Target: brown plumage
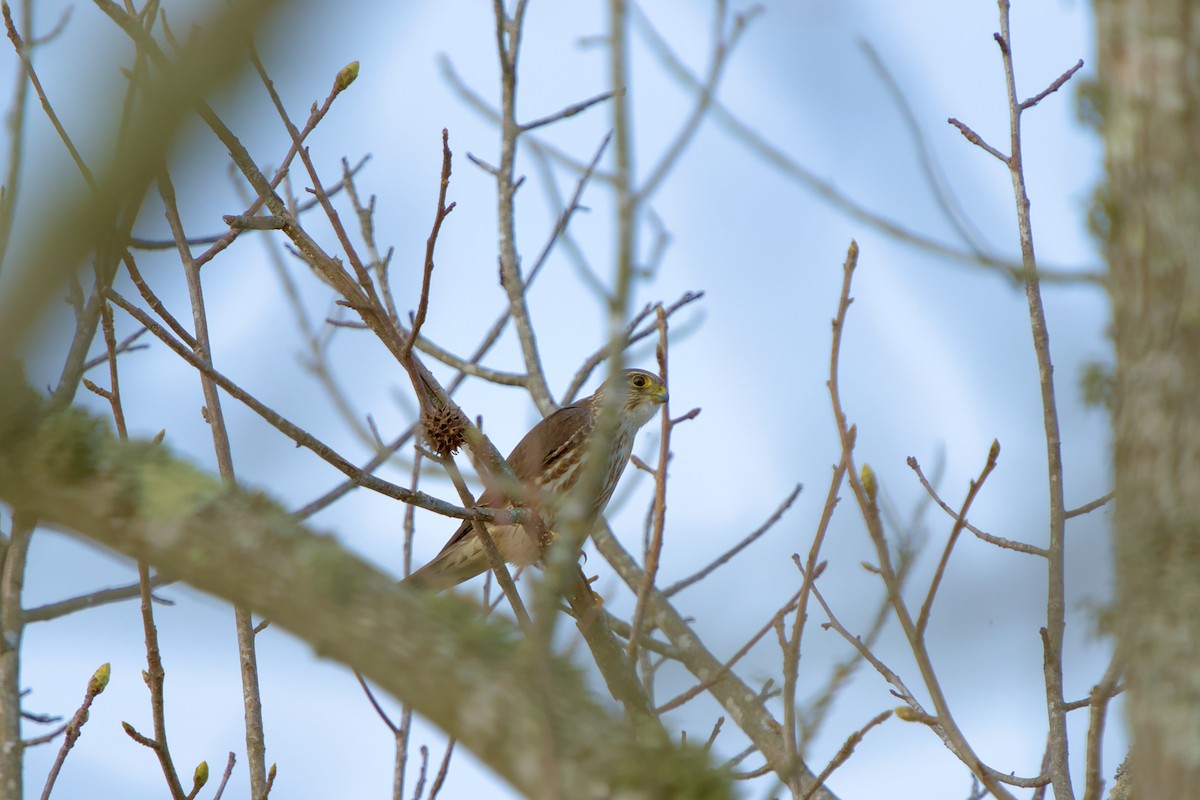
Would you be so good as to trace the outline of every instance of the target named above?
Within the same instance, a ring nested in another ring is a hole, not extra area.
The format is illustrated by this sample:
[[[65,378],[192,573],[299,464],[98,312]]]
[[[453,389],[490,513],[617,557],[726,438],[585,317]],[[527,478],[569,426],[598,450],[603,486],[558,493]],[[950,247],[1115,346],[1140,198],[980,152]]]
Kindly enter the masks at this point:
[[[530,502],[535,503],[546,526],[553,531],[556,511],[581,475],[582,459],[590,448],[589,438],[603,406],[604,386],[594,394],[555,411],[532,428],[507,457],[508,464],[529,493]],[[667,389],[655,373],[635,369],[624,371],[619,378],[621,397],[618,407],[618,425],[606,458],[604,484],[593,508],[596,514],[603,512],[632,453],[634,437],[667,399]],[[471,521],[465,521],[435,558],[403,581],[407,585],[439,590],[453,586],[485,572],[490,565]],[[527,566],[540,559],[541,551],[535,537],[528,535],[522,526],[495,524],[487,526],[503,558],[516,566]],[[501,488],[487,488],[476,502],[477,507],[504,508],[513,505]]]

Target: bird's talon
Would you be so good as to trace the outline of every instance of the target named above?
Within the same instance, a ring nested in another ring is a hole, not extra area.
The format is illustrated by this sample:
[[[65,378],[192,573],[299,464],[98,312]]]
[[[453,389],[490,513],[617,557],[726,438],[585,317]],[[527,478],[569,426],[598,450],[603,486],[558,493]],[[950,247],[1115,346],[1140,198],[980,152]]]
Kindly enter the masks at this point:
[[[599,608],[603,606],[605,601],[603,597],[593,589],[591,589],[592,585],[598,580],[599,575],[589,577],[585,576],[585,582],[591,593],[595,607]]]

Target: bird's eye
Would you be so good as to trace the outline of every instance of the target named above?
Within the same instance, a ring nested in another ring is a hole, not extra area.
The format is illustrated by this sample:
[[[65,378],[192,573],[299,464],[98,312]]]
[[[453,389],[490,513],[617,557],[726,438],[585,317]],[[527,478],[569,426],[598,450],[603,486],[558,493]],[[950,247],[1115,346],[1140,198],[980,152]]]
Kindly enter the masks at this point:
[[[639,388],[643,388],[648,384],[648,379],[643,375],[637,374],[632,377],[631,382],[634,387]]]

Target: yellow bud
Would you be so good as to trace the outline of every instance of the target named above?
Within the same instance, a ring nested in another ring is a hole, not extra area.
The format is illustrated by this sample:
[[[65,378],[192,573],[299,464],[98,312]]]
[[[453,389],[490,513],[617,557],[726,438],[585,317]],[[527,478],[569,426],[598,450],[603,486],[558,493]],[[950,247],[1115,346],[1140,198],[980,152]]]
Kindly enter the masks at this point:
[[[88,694],[94,697],[103,692],[106,687],[111,675],[111,664],[106,662],[97,669],[90,680],[88,686]]]
[[[335,80],[335,91],[340,92],[346,89],[354,82],[358,75],[360,65],[358,61],[354,61],[342,68],[339,72]]]
[[[878,489],[878,485],[876,477],[873,471],[868,464],[864,464],[861,469],[861,480],[865,491],[871,503],[875,504]]]
[[[207,783],[209,776],[209,768],[206,761],[201,761],[196,767],[194,771],[193,778],[194,790],[201,788]]]
[[[908,706],[902,706],[894,709],[894,715],[903,721],[924,724],[930,726],[938,725],[938,718],[923,713]]]

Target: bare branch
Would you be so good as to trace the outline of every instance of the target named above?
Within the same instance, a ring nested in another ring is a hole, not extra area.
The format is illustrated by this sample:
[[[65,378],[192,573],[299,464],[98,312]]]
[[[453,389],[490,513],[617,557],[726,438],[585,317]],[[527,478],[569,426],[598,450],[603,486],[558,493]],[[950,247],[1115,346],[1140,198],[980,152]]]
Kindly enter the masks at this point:
[[[973,224],[959,202],[943,172],[915,114],[902,89],[874,47],[865,39],[860,39],[859,44],[869,62],[897,106],[907,129],[913,140],[926,180],[948,222],[952,225],[959,236],[977,256],[987,255],[992,257],[991,248],[986,245],[983,235]]]
[[[424,323],[427,312],[431,277],[434,266],[434,250],[443,221],[454,209],[456,203],[445,204],[451,172],[451,152],[448,145],[448,129],[442,128],[442,142],[443,158],[436,213],[432,229],[427,241],[420,298],[417,311],[413,319],[405,347],[406,356],[410,353]]]
[[[399,726],[393,722],[386,712],[382,707],[362,674],[355,670],[355,675],[363,691],[377,714],[387,727],[391,730],[393,734],[398,734],[400,730]]]
[[[718,100],[713,100],[708,117],[732,134],[751,151],[786,175],[850,217],[861,221],[899,240],[932,252],[970,264],[975,264],[1018,279],[1024,274],[1023,265],[989,257],[981,257],[970,251],[956,248],[909,229],[897,222],[874,212],[850,198],[831,184],[797,162],[738,118]],[[642,12],[633,5],[635,23],[647,44],[672,78],[692,91],[700,91],[703,84],[681,61]],[[1102,287],[1105,278],[1103,273],[1072,268],[1049,268],[1043,265],[1039,274],[1042,280],[1092,283]]]
[[[214,795],[213,800],[220,800],[231,776],[236,760],[234,752],[230,752],[228,756],[227,763],[220,783]]]
[[[1109,503],[1115,497],[1115,492],[1110,492],[1101,497],[1075,509],[1065,511],[1063,516],[1067,519],[1087,514]]]
[[[785,615],[796,607],[800,595],[798,591],[787,603],[775,613],[767,623],[763,626],[716,671],[708,676],[702,681],[656,709],[656,713],[663,714],[680,706],[710,689],[729,674],[733,667],[756,643],[779,623]]]
[[[834,757],[816,778],[816,785],[803,795],[802,800],[808,800],[819,786],[823,785],[832,773],[849,759],[857,746],[871,729],[879,725],[892,716],[893,711],[887,710],[877,715],[862,727],[850,735]]]
[[[148,330],[143,327],[139,327],[135,332],[116,344],[115,349],[115,354],[130,352],[147,349],[148,345],[138,345],[134,343]],[[84,362],[83,369],[85,372],[90,370],[101,364],[106,363],[109,359],[109,353],[107,351]]]
[[[1044,673],[1044,685],[1049,724],[1049,768],[1055,797],[1070,800],[1074,795],[1068,759],[1068,745],[1063,692],[1064,672],[1063,657],[1066,605],[1065,580],[1065,531],[1064,470],[1060,427],[1055,393],[1051,347],[1034,248],[1029,198],[1025,185],[1020,122],[1023,109],[1018,99],[1011,47],[1010,12],[1009,0],[999,0],[1000,31],[996,39],[1000,46],[1009,108],[1011,157],[1009,161],[1022,257],[1024,286],[1037,365],[1046,449],[1049,504],[1047,566],[1047,582]]]
[[[355,484],[443,515],[464,519],[513,520],[521,513],[515,511],[493,512],[486,509],[466,509],[446,503],[424,493],[412,491],[386,481],[361,469],[345,459],[328,446],[298,426],[292,423],[247,393],[218,371],[207,366],[147,315],[115,291],[110,290],[108,295],[111,300],[137,319],[181,358],[206,375],[235,399],[243,403],[275,428],[301,446],[311,451],[352,479]]]
[[[690,576],[681,580],[662,590],[663,595],[668,598],[701,580],[726,563],[772,528],[782,517],[791,506],[804,487],[799,483],[764,523],[704,568]]]
[[[1056,79],[1044,90],[1032,98],[1027,99],[1019,104],[1019,108],[1023,111],[1036,105],[1048,96],[1059,89],[1078,71],[1084,66],[1084,61],[1080,58],[1076,64],[1071,67]]]
[[[132,236],[129,241],[129,246],[133,249],[150,251],[175,249],[177,245],[174,239],[147,239]],[[332,197],[348,187],[349,178],[358,174],[370,159],[368,155],[362,157],[354,166],[347,169],[342,180],[325,188],[325,195]],[[230,236],[231,232],[195,237],[188,237],[187,242],[189,247],[217,244]],[[317,207],[318,202],[315,197],[295,206],[294,215],[298,215]],[[250,220],[260,219],[252,210],[241,214],[222,219]],[[270,185],[276,188],[288,174],[285,170],[277,172]],[[250,207],[256,210],[262,207],[261,197]],[[315,126],[315,122],[311,120],[305,129]],[[232,236],[236,237],[243,229],[238,229]],[[228,246],[227,242],[222,245],[221,250]]]
[[[1105,784],[1102,762],[1102,744],[1109,701],[1119,692],[1118,681],[1125,668],[1124,660],[1119,649],[1114,654],[1109,665],[1099,683],[1093,689],[1089,698],[1090,702],[1089,724],[1086,743],[1086,764],[1084,800],[1100,800]]]
[[[978,478],[972,481],[962,506],[955,516],[956,520],[930,584],[930,586],[917,618],[916,631],[918,637],[923,637],[926,629],[936,593],[945,572],[951,552],[964,525],[963,522],[970,507],[989,475],[995,469],[1000,451],[999,441],[993,440],[984,466]]]
[[[576,395],[595,369],[609,357],[608,346],[599,349],[587,358],[576,373],[563,397],[563,402],[570,402]],[[640,329],[638,327],[650,314],[655,312],[657,304],[645,306],[624,329],[625,344],[626,348],[657,332],[657,323],[653,322]],[[668,319],[678,310],[704,296],[704,292],[685,292],[676,302],[664,308]]]
[[[39,99],[45,113],[85,181],[94,193],[99,191],[99,187],[91,171],[83,159],[53,108],[43,88],[40,80],[29,56],[30,49],[25,45],[13,21],[8,4],[4,2],[1,7],[8,37],[13,44],[14,48],[24,67],[25,72]]]
[[[140,593],[140,582],[123,586],[106,589],[29,609],[24,612],[25,623],[29,623],[52,620],[80,611],[115,602],[138,597]],[[173,580],[156,574],[150,578],[150,588],[172,584]],[[172,601],[167,601],[154,596],[153,601],[170,605]]]
[[[643,576],[637,592],[629,639],[628,659],[635,662],[641,632],[645,619],[647,599],[650,590],[655,584],[664,541],[665,529],[667,468],[670,458],[670,436],[675,423],[670,417],[669,399],[663,403],[661,411],[661,428],[657,468],[655,472],[655,493],[652,510],[653,518],[653,533],[646,549]],[[656,350],[660,377],[664,385],[669,385],[668,372],[668,347],[667,322],[663,307],[656,308],[659,339]]]
[[[831,347],[829,389],[836,426],[848,466],[847,477],[863,519],[878,561],[876,569],[882,580],[896,617],[904,632],[936,712],[938,723],[935,730],[951,752],[979,778],[998,800],[1015,800],[973,750],[955,721],[926,647],[900,591],[901,586],[880,517],[877,501],[878,481],[870,467],[865,464],[860,474],[855,465],[852,452],[856,431],[848,422],[841,402],[839,384],[839,361],[841,344],[849,308],[852,302],[850,290],[859,255],[857,243],[852,240],[843,267],[843,280],[836,316],[833,322],[833,339]],[[909,693],[905,698],[913,709],[920,708]],[[882,663],[869,654],[872,664],[879,670]]]
[[[597,104],[612,98],[615,91],[606,91],[590,98],[573,104],[555,113],[520,125],[519,130],[523,133],[548,125],[573,116]]]
[[[323,654],[357,668],[378,686],[409,702],[438,726],[455,725],[463,743],[523,793],[548,798],[538,766],[545,752],[529,752],[542,744],[546,714],[530,711],[532,698],[549,698],[552,705],[544,710],[554,720],[572,719],[573,725],[554,725],[555,751],[563,777],[564,797],[582,796],[599,782],[617,792],[634,791],[693,798],[728,796],[722,779],[663,739],[649,740],[595,701],[568,659],[548,652],[550,684],[532,686],[529,643],[511,626],[495,619],[463,626],[459,621],[476,616],[469,605],[452,597],[428,597],[398,586],[394,579],[344,550],[333,538],[307,532],[264,496],[225,486],[158,448],[106,438],[98,421],[79,413],[34,427],[26,437],[0,439],[0,496],[50,524],[74,530],[131,557],[143,559],[200,589],[248,607],[320,647]],[[74,444],[80,451],[64,455],[91,461],[97,468],[66,483],[49,479],[53,467],[38,458],[52,442]],[[35,393],[0,385],[0,413],[10,414]],[[530,735],[512,736],[509,726],[456,725],[463,715],[511,720]],[[60,426],[78,426],[81,422],[95,426],[96,434],[72,439]],[[129,498],[162,498],[168,489],[171,502],[129,503]]]
[[[964,123],[955,118],[951,117],[946,121],[957,128],[968,141],[984,150],[999,160],[1006,165],[1010,163],[1010,157],[1005,155],[982,139],[977,133]]]
[[[915,457],[909,457],[906,462],[914,471],[931,498],[953,519],[982,540],[1003,548],[1038,556],[1046,557],[1047,553],[1046,549],[986,533],[959,516],[951,507],[942,500],[923,472]]]
[[[95,699],[107,686],[111,672],[110,664],[106,663],[99,667],[88,682],[84,700],[65,728],[66,735],[55,760],[50,769],[41,796],[41,800],[48,800],[58,776],[68,754],[81,734],[83,725],[88,721],[90,707]]]

